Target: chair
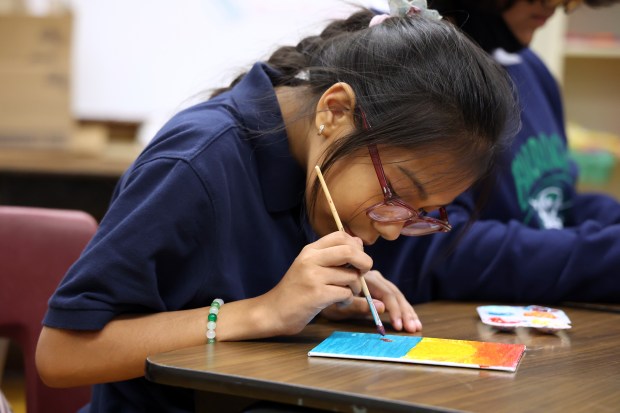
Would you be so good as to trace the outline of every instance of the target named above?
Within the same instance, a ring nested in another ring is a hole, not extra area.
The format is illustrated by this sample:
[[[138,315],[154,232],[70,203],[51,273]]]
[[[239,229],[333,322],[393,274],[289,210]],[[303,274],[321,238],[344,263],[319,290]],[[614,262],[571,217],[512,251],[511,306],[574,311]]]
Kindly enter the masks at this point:
[[[80,211],[40,208],[0,206],[0,337],[10,338],[22,350],[25,379],[27,413],[53,412],[58,413],[73,413],[90,401],[90,387],[83,387],[56,389],[44,385],[37,372],[35,364],[35,349],[49,298],[70,266],[78,257],[97,229],[97,224],[94,218],[86,213]]]

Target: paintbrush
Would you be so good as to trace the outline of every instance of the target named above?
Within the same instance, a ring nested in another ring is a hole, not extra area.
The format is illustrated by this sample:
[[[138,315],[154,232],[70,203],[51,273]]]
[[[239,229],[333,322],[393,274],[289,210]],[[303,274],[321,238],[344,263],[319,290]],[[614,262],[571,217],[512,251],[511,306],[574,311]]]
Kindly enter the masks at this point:
[[[364,277],[360,273],[360,279],[363,293],[367,301],[374,321],[376,325],[377,330],[381,335],[385,335],[385,329],[381,321],[368,288]],[[345,232],[344,227],[340,219],[325,181],[320,168],[317,164],[315,168],[317,175],[321,184],[332,214],[337,226],[339,230]]]

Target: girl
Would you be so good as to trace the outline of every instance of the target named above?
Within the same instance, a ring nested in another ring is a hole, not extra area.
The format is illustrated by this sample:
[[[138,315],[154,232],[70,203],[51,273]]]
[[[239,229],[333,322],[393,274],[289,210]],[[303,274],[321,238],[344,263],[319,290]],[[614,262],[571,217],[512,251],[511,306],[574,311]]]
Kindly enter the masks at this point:
[[[449,203],[487,171],[515,117],[511,86],[503,71],[457,29],[414,5],[397,11],[381,23],[369,26],[374,13],[363,9],[345,20],[331,23],[319,36],[304,39],[296,47],[283,47],[207,101],[175,115],[123,176],[97,234],[51,298],[38,347],[37,362],[43,380],[53,387],[95,383],[90,411],[192,411],[192,393],[147,382],[142,376],[145,356],[216,340],[242,340],[297,333],[319,313],[335,319],[369,314],[369,308],[360,292],[359,273],[365,276],[379,312],[387,311],[393,329],[414,332],[422,328],[414,310],[396,287],[372,270],[372,260],[363,250],[378,239],[450,230],[446,215],[434,220],[425,214]],[[339,232],[313,170],[320,165],[347,232]]]
[[[498,162],[493,186],[485,206],[477,215],[474,203],[479,194],[471,191],[458,198],[447,210],[454,228],[450,236],[400,240],[396,243],[377,243],[371,251],[376,268],[396,283],[410,301],[416,303],[432,300],[445,299],[548,303],[571,301],[617,302],[620,295],[618,272],[620,265],[620,202],[607,195],[577,193],[577,170],[568,153],[561,96],[556,81],[540,59],[528,46],[534,34],[556,10],[569,12],[582,3],[593,6],[610,5],[618,0],[534,0],[434,0],[431,4],[465,31],[487,51],[502,63],[515,84],[521,106],[522,127]],[[469,229],[452,252],[454,238]],[[473,216],[479,218],[471,225]]]

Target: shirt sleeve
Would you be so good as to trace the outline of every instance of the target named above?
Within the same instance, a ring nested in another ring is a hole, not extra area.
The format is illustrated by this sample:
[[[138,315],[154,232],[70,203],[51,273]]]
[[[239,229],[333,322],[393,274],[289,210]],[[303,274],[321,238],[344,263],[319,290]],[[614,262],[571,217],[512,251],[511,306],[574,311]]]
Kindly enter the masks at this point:
[[[583,224],[587,221],[595,221],[605,226],[616,225],[620,225],[620,202],[612,197],[604,194],[599,194],[589,193],[587,194],[579,194],[572,200],[573,204],[572,211],[572,225],[578,226]]]
[[[203,282],[202,275],[195,272],[183,271],[184,260],[196,249],[212,214],[212,209],[203,183],[185,161],[170,159],[156,159],[136,168],[125,178],[97,232],[81,256],[71,268],[50,300],[44,324],[51,327],[93,330],[100,329],[113,318],[123,313],[147,313],[185,307],[189,294],[179,294],[180,288],[170,288],[174,285],[196,288]]]
[[[468,300],[486,300],[511,302],[555,303],[563,300],[617,302],[620,296],[620,224],[601,223],[593,219],[584,220],[574,227],[558,230],[553,229],[545,230],[530,228],[515,220],[504,222],[489,220],[476,220],[466,231],[473,209],[472,197],[464,194],[447,210],[454,228],[451,233],[417,237],[401,237],[394,242],[383,241],[369,249],[376,268],[398,285],[411,302],[422,302],[437,299]],[[607,212],[612,215],[620,213],[616,204],[615,209]]]

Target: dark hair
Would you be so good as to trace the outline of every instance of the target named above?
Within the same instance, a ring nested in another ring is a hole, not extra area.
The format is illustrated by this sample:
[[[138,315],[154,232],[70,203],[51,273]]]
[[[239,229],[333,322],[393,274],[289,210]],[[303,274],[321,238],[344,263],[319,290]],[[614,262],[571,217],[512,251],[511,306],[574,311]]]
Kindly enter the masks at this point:
[[[510,80],[502,68],[452,24],[415,15],[411,17],[392,17],[373,27],[368,27],[374,12],[363,9],[344,20],[334,21],[318,36],[303,39],[296,47],[281,47],[268,59],[269,64],[283,73],[278,85],[305,86],[309,96],[308,103],[309,112],[313,109],[324,91],[337,82],[344,82],[351,86],[356,96],[356,131],[336,141],[325,154],[322,168],[325,175],[337,160],[352,155],[371,144],[403,149],[422,157],[432,154],[448,154],[450,160],[445,169],[445,176],[476,179],[484,175],[509,134],[516,131],[518,114]],[[362,110],[372,128],[365,130],[362,124]],[[311,199],[316,200],[319,185],[315,182]]]
[[[451,21],[467,34],[488,53],[500,48],[510,53],[515,53],[526,47],[515,35],[504,19],[502,14],[516,5],[516,0],[429,0],[429,7],[437,10],[447,19]],[[620,2],[620,0],[583,0],[586,5],[593,7],[605,6]],[[527,0],[532,3],[541,0]]]

